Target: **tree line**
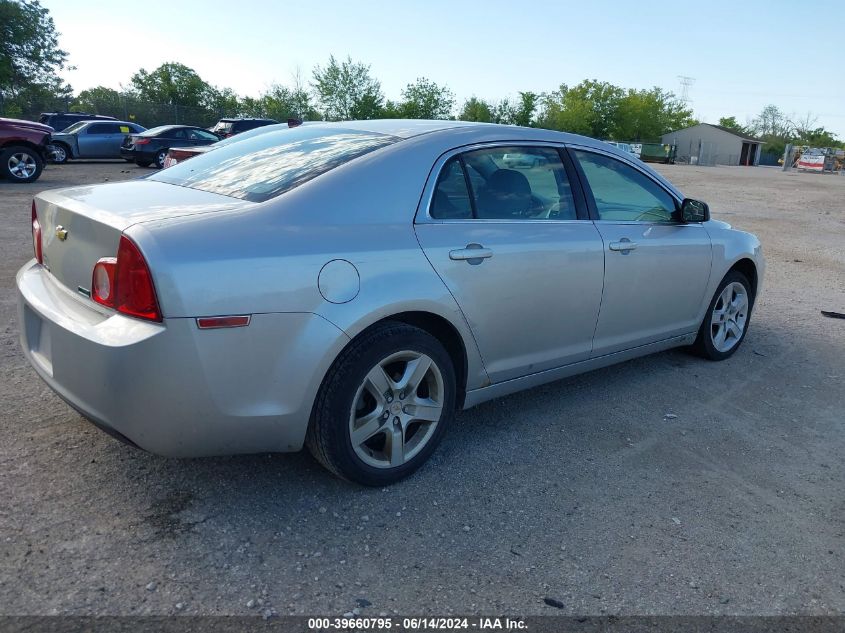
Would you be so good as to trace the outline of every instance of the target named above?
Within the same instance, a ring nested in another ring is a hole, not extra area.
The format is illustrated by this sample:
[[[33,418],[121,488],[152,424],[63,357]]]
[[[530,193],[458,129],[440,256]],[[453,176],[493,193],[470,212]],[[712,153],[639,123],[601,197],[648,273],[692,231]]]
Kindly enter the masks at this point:
[[[368,64],[330,56],[326,64],[316,66],[307,79],[297,72],[289,85],[274,84],[257,96],[240,96],[232,88],[213,86],[187,65],[171,61],[149,71],[141,69],[130,76],[120,91],[102,85],[76,93],[58,77],[67,63],[67,53],[58,47],[54,21],[37,0],[0,0],[0,111],[6,116],[32,115],[62,106],[72,110],[130,118],[148,126],[174,122],[209,125],[221,116],[247,116],[277,119],[338,120],[385,118],[451,119],[541,127],[610,140],[658,142],[663,134],[698,123],[688,105],[663,88],[640,89],[626,88],[593,79],[541,93],[525,91],[495,101],[472,96],[459,105],[451,89],[422,76],[407,84],[396,101],[387,98]],[[779,151],[786,142],[832,146],[842,143],[808,115],[798,122],[771,105],[743,126],[733,116],[720,119],[720,125],[762,137],[770,151]]]

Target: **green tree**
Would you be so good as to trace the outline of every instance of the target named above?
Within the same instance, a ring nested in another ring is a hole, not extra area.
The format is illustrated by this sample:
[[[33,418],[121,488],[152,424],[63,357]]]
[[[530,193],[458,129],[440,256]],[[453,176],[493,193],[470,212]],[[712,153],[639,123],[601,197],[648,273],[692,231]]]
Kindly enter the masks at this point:
[[[658,87],[647,90],[628,89],[618,103],[613,123],[610,129],[610,138],[621,141],[650,141],[659,142],[662,135],[671,131],[685,128],[695,124],[691,111],[670,92],[665,91]]]
[[[606,82],[599,82],[595,80],[585,80],[571,88],[563,83],[558,90],[547,95],[543,102],[543,110],[540,116],[540,126],[605,139],[611,137],[621,101],[625,94],[623,89]]]
[[[408,84],[402,92],[403,101],[394,107],[402,118],[421,119],[447,119],[451,117],[455,102],[454,94],[448,87],[439,85],[425,78],[419,78],[414,82]],[[390,112],[389,108],[384,109]]]
[[[493,107],[486,101],[473,96],[465,102],[458,116],[459,120],[465,121],[489,123],[493,121]]]
[[[369,65],[353,61],[348,56],[346,61],[338,62],[332,54],[325,68],[318,66],[313,71],[313,87],[326,120],[349,120],[377,118],[381,112],[384,100],[379,81],[371,76]]]
[[[58,46],[58,34],[49,11],[36,0],[0,0],[0,107],[10,112],[36,109],[35,102],[39,104],[48,99],[65,98],[71,94],[71,89],[57,75],[66,65],[67,53]]]
[[[295,86],[291,88],[278,84],[273,84],[268,91],[262,94],[258,101],[261,111],[260,116],[265,116],[282,122],[290,118],[300,118],[304,120],[311,120],[320,119],[319,114],[312,105],[308,93],[300,86]]]
[[[756,118],[752,121],[752,130],[759,136],[763,138],[785,139],[790,137],[793,127],[786,115],[775,105],[771,104],[766,106]]]
[[[111,88],[99,86],[98,87],[87,89],[80,92],[74,100],[74,104],[71,110],[96,114],[105,114],[113,116],[119,115],[120,117],[124,117],[124,109],[123,98],[120,92]]]
[[[738,122],[734,116],[730,116],[726,117],[720,117],[718,124],[722,127],[729,129],[741,134],[748,134],[748,130]]]
[[[512,111],[512,120],[513,124],[525,127],[531,126],[540,102],[540,95],[533,92],[528,91],[526,92],[519,92],[519,102]]]
[[[207,83],[192,69],[180,63],[169,62],[163,64],[151,72],[141,69],[131,77],[131,86],[138,97],[152,103],[192,107],[205,107],[213,100],[213,88]]]

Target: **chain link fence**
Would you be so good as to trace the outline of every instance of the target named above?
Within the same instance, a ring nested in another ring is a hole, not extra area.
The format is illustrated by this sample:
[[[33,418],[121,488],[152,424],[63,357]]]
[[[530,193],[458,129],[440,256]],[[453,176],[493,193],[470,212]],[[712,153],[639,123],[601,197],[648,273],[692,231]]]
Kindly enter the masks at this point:
[[[37,103],[21,104],[9,101],[0,101],[0,116],[38,121],[42,113],[57,112],[83,112],[87,114],[110,116],[120,120],[131,121],[147,128],[169,124],[181,124],[211,127],[219,118],[241,116],[266,116],[260,112],[243,113],[233,106],[208,107],[150,103],[130,96],[121,95],[118,99],[95,102],[81,102],[73,98],[44,100]]]

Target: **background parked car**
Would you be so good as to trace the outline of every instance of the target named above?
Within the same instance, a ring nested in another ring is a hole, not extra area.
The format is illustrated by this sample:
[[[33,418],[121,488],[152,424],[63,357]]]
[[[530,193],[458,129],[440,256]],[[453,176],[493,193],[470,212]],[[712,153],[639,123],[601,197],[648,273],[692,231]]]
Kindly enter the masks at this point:
[[[303,124],[302,119],[291,118],[285,123],[263,126],[235,136],[231,136],[211,145],[188,147],[171,148],[167,154],[163,164],[164,168],[170,167],[192,157],[227,145],[233,142],[238,142],[263,133],[283,129],[293,128]]]
[[[121,156],[128,161],[133,161],[140,166],[146,167],[154,163],[157,168],[162,168],[171,146],[184,147],[192,147],[207,146],[220,140],[217,135],[205,129],[192,126],[171,125],[157,127],[138,134],[126,136],[120,150]]]
[[[226,138],[255,128],[279,123],[274,119],[251,118],[222,118],[209,130],[222,138]]]
[[[13,119],[0,118],[0,176],[15,182],[32,182],[38,179],[43,169],[52,130],[49,126],[29,121]]]
[[[43,124],[51,127],[57,132],[63,131],[73,124],[81,121],[100,120],[117,120],[112,116],[98,115],[80,112],[54,112],[52,113],[42,113],[39,118],[39,122]]]
[[[145,128],[134,123],[114,120],[116,121],[81,121],[58,133],[52,135],[53,159],[55,163],[63,163],[70,159],[89,158],[121,158],[121,146],[127,134],[144,132]]]

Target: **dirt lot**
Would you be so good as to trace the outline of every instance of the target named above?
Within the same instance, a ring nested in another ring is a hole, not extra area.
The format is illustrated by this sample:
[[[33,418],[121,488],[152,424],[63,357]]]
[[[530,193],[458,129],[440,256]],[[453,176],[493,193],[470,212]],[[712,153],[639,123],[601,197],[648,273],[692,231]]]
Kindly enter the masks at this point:
[[[32,372],[18,349],[13,274],[31,255],[29,199],[44,188],[127,179],[149,171],[121,163],[90,163],[48,167],[39,183],[22,187],[0,182],[0,368],[0,614],[344,613],[358,607],[363,615],[475,613],[566,614],[827,614],[845,612],[845,387],[845,321],[821,317],[820,309],[845,312],[845,178],[754,168],[661,167],[688,195],[710,201],[714,216],[760,235],[770,267],[745,347],[727,362],[711,364],[675,350],[539,388],[464,411],[430,464],[406,482],[385,490],[362,489],[331,478],[305,454],[171,461],[128,448],[101,433],[61,402]],[[562,611],[544,603],[545,597],[562,602]]]

